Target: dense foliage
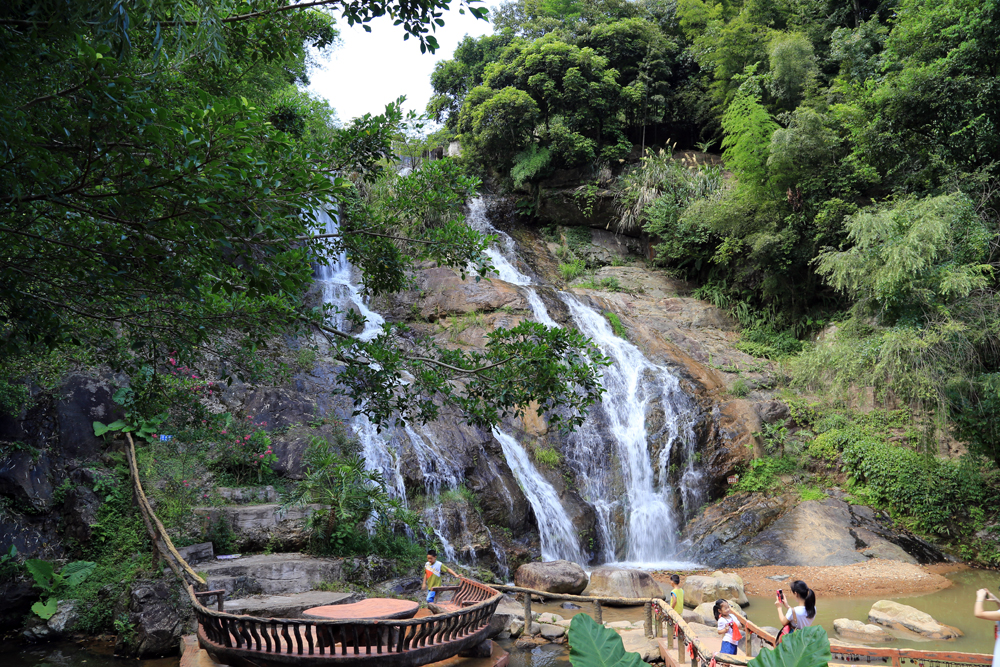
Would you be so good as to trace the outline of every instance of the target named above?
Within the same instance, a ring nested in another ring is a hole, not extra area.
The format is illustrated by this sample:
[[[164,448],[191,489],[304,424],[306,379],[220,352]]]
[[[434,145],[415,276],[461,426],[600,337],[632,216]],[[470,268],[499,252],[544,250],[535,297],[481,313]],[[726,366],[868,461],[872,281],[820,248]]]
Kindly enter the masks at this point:
[[[695,295],[730,311],[744,327],[743,350],[777,358],[798,353],[805,338],[832,321],[840,322],[835,336],[800,359],[792,374],[809,389],[875,386],[878,399],[936,413],[939,427],[950,421],[975,449],[996,458],[1000,445],[988,418],[997,402],[1000,329],[995,273],[1000,185],[1000,110],[996,64],[988,55],[1000,40],[1000,3],[962,0],[837,3],[802,3],[785,0],[569,1],[513,0],[495,12],[495,36],[467,40],[454,59],[441,64],[433,80],[438,97],[432,105],[459,134],[473,161],[487,165],[495,178],[523,191],[543,183],[558,168],[577,168],[583,180],[609,166],[616,172],[620,232],[644,231],[654,238],[657,263],[699,285]],[[720,148],[727,177],[717,176],[712,160],[680,162],[680,150]],[[505,137],[486,111],[489,107],[517,112],[516,132]]]
[[[527,325],[496,333],[481,354],[447,350],[395,328],[362,342],[327,325],[333,307],[308,300],[314,265],[343,253],[360,270],[365,291],[376,297],[406,288],[411,267],[424,260],[486,275],[485,240],[463,224],[463,205],[479,184],[445,161],[402,177],[382,174],[407,124],[397,101],[378,116],[366,115],[341,128],[332,110],[295,87],[307,80],[310,48],[322,50],[336,40],[334,9],[350,24],[387,13],[431,50],[436,45],[430,32],[449,2],[425,0],[308,3],[300,8],[266,0],[206,3],[88,3],[73,8],[45,0],[8,4],[0,15],[0,44],[7,95],[0,106],[0,136],[6,156],[0,168],[0,230],[5,250],[0,262],[0,363],[5,387],[17,386],[51,350],[133,372],[145,367],[162,373],[168,358],[203,367],[219,358],[227,374],[251,375],[257,352],[280,335],[320,331],[329,338],[329,356],[344,365],[341,389],[377,422],[401,417],[433,420],[443,406],[461,411],[475,424],[490,425],[531,405],[572,426],[600,391],[594,362],[601,356],[576,333]],[[27,398],[13,390],[4,393],[5,409],[16,412]],[[328,230],[322,210],[342,209],[338,229]]]

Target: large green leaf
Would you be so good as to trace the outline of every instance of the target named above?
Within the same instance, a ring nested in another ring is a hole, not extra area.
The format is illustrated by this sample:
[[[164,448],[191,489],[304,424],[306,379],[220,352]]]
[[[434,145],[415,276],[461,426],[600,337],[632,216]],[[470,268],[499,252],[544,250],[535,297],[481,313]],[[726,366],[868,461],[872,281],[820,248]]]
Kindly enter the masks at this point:
[[[33,604],[31,608],[34,613],[44,620],[50,619],[56,612],[58,601],[53,597],[47,600],[44,604],[40,601]]]
[[[66,565],[60,572],[61,576],[65,577],[67,585],[73,587],[83,582],[93,571],[96,567],[96,563],[87,561],[76,561]]]
[[[812,626],[795,631],[785,637],[781,643],[774,649],[765,649],[750,663],[754,667],[825,667],[832,659],[828,637],[825,629],[820,626]]]
[[[626,652],[620,636],[613,630],[597,623],[586,614],[581,613],[573,617],[569,628],[570,661],[573,667],[641,667],[645,664],[637,653]]]
[[[52,592],[54,582],[54,568],[52,564],[46,561],[37,559],[30,559],[25,561],[25,567],[34,579],[36,585],[46,591]]]

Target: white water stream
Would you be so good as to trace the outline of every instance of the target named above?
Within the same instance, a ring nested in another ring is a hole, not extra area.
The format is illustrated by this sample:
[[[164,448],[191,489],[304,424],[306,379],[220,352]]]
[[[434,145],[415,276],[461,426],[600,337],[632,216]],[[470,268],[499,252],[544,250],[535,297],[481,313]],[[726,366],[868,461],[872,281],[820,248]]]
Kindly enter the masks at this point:
[[[699,475],[694,466],[694,431],[695,407],[672,372],[649,361],[636,346],[615,335],[604,316],[568,292],[558,292],[558,297],[565,303],[578,329],[592,339],[614,363],[604,370],[604,398],[576,433],[572,434],[564,451],[583,496],[596,509],[601,549],[597,559],[602,562],[625,561],[639,565],[678,564],[668,559],[676,550],[676,538],[680,519],[673,509],[676,493],[684,514],[694,509],[700,501]],[[522,286],[537,322],[556,327],[528,276],[515,267],[514,240],[494,227],[486,217],[484,200],[478,198],[470,203],[469,225],[482,232],[499,236],[497,246],[488,251],[499,279]],[[533,494],[525,490],[543,535],[547,532],[554,536],[548,548],[554,557],[576,560],[568,555],[580,547],[565,536],[564,515],[543,506],[551,503],[551,497],[543,491]],[[528,459],[509,452],[506,444],[504,454],[519,480],[540,476]],[[675,448],[680,447],[683,468],[677,490],[666,484]],[[654,401],[664,423],[652,433],[646,418]],[[658,449],[655,462],[650,449]],[[650,447],[653,435],[658,447]],[[609,454],[614,455],[613,465],[609,465]]]
[[[593,407],[582,428],[568,438],[562,449],[582,497],[596,509],[600,546],[597,562],[625,561],[646,566],[668,563],[676,547],[676,535],[680,520],[673,507],[679,505],[686,514],[700,501],[698,490],[699,476],[694,466],[694,404],[682,390],[674,373],[649,361],[633,344],[614,335],[604,316],[570,293],[553,293],[565,303],[576,327],[592,339],[614,363],[604,370],[605,394],[601,403]],[[419,467],[425,494],[431,498],[459,486],[464,482],[464,470],[428,428],[409,426],[378,431],[362,416],[352,421],[368,466],[384,474],[391,494],[406,502],[406,491],[400,463],[404,450]],[[524,447],[509,433],[495,428],[492,435],[500,443],[505,459],[532,508],[538,524],[543,560],[565,559],[585,564],[587,559],[574,526],[555,489],[536,468]],[[478,231],[498,236],[496,245],[487,250],[499,279],[520,287],[536,322],[558,328],[537,291],[535,282],[518,267],[513,238],[495,229],[486,216],[486,203],[479,197],[471,202],[467,223]],[[380,332],[385,319],[367,307],[344,252],[330,265],[317,269],[325,300],[343,311],[354,309],[367,320],[362,330],[353,334],[361,340],[370,340]],[[445,559],[476,560],[463,515],[459,532],[451,535],[441,506],[432,504],[423,514],[443,545]],[[347,333],[353,327],[341,311],[331,323]],[[327,233],[337,233],[336,217],[324,214]],[[507,570],[503,551],[492,542],[500,569]],[[667,483],[668,477],[679,481],[674,487]]]

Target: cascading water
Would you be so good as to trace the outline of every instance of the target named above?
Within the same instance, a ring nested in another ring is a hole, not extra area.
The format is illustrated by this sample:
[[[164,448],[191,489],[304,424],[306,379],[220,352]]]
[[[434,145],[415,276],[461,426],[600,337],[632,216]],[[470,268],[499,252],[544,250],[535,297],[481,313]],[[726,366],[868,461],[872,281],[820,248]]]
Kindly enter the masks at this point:
[[[569,293],[559,293],[578,328],[598,344],[614,363],[604,371],[607,392],[580,430],[569,438],[563,450],[583,497],[596,508],[602,548],[598,561],[626,560],[646,564],[661,562],[674,551],[677,522],[674,507],[679,503],[686,513],[698,500],[698,474],[694,466],[693,404],[670,371],[651,362],[635,346],[615,336],[602,315]],[[404,449],[419,466],[426,494],[432,498],[463,483],[464,472],[429,429],[409,426],[378,431],[362,416],[351,423],[360,440],[368,467],[382,471],[392,495],[406,501],[406,490],[400,467]],[[543,558],[585,561],[577,533],[553,486],[538,472],[524,448],[514,437],[498,428],[492,432],[534,512],[541,537]],[[557,328],[530,277],[517,268],[514,239],[490,225],[483,199],[470,201],[469,226],[498,237],[498,244],[487,251],[499,279],[520,287],[537,322]],[[368,341],[380,332],[385,319],[369,309],[352,277],[352,268],[343,252],[329,266],[317,268],[317,281],[322,284],[324,299],[342,311],[353,309],[367,319],[364,328],[354,336]],[[448,526],[442,507],[433,503],[423,514],[443,545],[445,559],[476,558],[470,543],[456,547],[456,541],[466,539],[465,516],[460,517],[458,530]],[[680,461],[684,467],[675,491],[667,482],[673,461]],[[646,422],[652,407],[663,413],[663,424],[652,429]],[[352,326],[342,312],[332,324],[347,333]],[[336,217],[322,213],[328,234],[338,230]],[[499,567],[506,569],[506,559],[489,534]],[[493,462],[487,467],[497,473]],[[507,498],[513,512],[513,499]]]
[[[504,455],[532,508],[539,527],[543,560],[555,560],[562,559],[581,563],[585,561],[574,526],[562,505],[554,488],[538,472],[531,462],[527,453],[514,437],[494,427],[493,435],[500,442]]]
[[[698,491],[699,474],[694,467],[694,406],[671,371],[651,363],[634,345],[616,336],[602,315],[570,294],[561,291],[558,297],[567,305],[575,324],[611,358],[613,364],[604,371],[605,396],[579,430],[570,437],[565,453],[583,495],[596,509],[602,549],[597,559],[607,562],[622,560],[646,565],[661,562],[675,551],[678,520],[674,511],[674,490],[666,483],[675,447],[684,447],[679,457],[685,464],[678,485],[679,499],[685,515],[700,499]],[[499,278],[522,287],[536,320],[549,326],[556,326],[534,288],[532,280],[515,266],[514,241],[510,236],[496,229],[487,218],[485,202],[481,198],[471,201],[468,224],[481,232],[498,236],[498,247],[487,250]],[[541,488],[533,495],[525,488],[543,535],[550,534],[549,555],[576,560],[565,554],[580,549],[574,533],[567,539],[560,514],[551,508],[554,491],[549,484],[552,497]],[[494,435],[504,446],[504,454],[523,487],[529,486],[523,479],[544,481],[531,464],[525,452],[511,436],[495,431]],[[665,423],[652,435],[646,425],[647,413],[652,401],[658,401]],[[649,449],[651,434],[661,445],[654,465]],[[617,457],[616,466],[608,466],[608,453]],[[614,452],[607,452],[607,441],[613,442]],[[547,547],[543,536],[543,555]]]
[[[686,469],[679,482],[680,501],[685,511],[696,488],[697,474],[693,466],[693,449],[696,439],[693,429],[694,405],[671,372],[650,362],[638,348],[615,334],[604,317],[569,294],[561,293],[561,297],[580,331],[592,339],[613,362],[604,372],[603,383],[606,390],[602,398],[603,429],[599,429],[595,419],[589,419],[570,439],[567,457],[581,481],[583,494],[591,500],[601,519],[603,538],[614,540],[605,544],[605,557],[610,557],[609,548],[617,542],[612,517],[617,514],[625,515],[624,554],[627,562],[654,563],[675,551],[678,520],[674,513],[673,490],[666,482],[673,446],[687,447],[683,453]],[[655,466],[650,453],[650,430],[647,419],[653,401],[658,401],[665,422],[656,435],[662,444]],[[608,435],[614,443],[622,489],[616,487],[605,460],[606,442]]]
[[[339,330],[348,332],[350,323],[346,316],[346,311],[353,308],[366,319],[364,329],[354,336],[360,340],[367,341],[375,337],[382,328],[385,321],[381,315],[369,309],[352,277],[353,268],[347,258],[346,251],[340,251],[336,260],[327,265],[318,265],[316,273],[316,281],[322,286],[324,303],[335,305],[338,310],[331,324]],[[337,234],[339,230],[339,221],[336,215],[324,210],[319,210],[318,217],[325,225],[325,234]]]

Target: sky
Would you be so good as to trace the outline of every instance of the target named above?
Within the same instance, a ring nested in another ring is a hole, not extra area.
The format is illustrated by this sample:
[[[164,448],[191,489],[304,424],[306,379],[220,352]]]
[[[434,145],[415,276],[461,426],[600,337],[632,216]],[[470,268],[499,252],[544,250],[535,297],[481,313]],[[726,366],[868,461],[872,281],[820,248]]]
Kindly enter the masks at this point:
[[[349,26],[343,21],[338,21],[341,39],[340,45],[325,57],[319,68],[310,73],[310,93],[328,99],[343,123],[366,113],[380,114],[387,104],[403,94],[408,98],[404,108],[423,112],[432,94],[430,76],[436,62],[452,58],[453,51],[466,34],[476,36],[493,33],[489,21],[475,19],[469,12],[458,14],[458,3],[454,2],[453,9],[444,14],[445,27],[437,27],[435,34],[440,46],[436,53],[421,54],[417,39],[403,40],[404,31],[401,26],[393,26],[391,17],[382,17],[369,23],[372,32],[367,34],[360,25]],[[488,0],[476,6],[494,7],[500,4],[500,0]]]

